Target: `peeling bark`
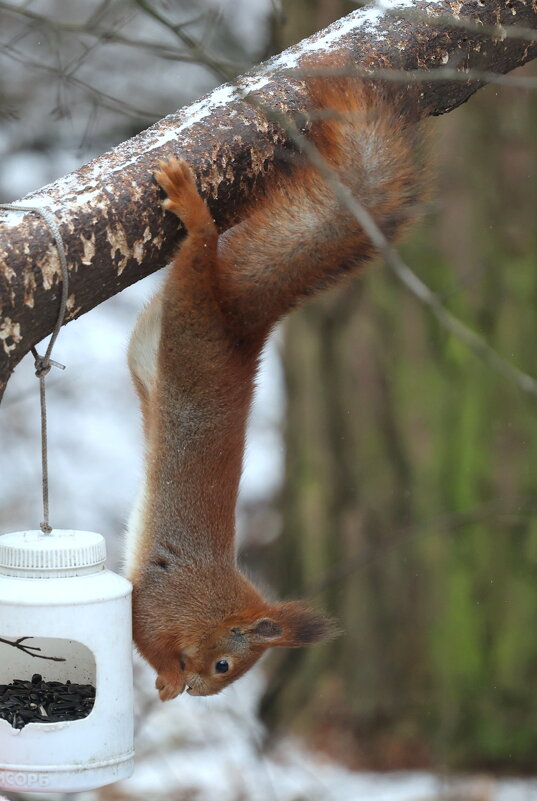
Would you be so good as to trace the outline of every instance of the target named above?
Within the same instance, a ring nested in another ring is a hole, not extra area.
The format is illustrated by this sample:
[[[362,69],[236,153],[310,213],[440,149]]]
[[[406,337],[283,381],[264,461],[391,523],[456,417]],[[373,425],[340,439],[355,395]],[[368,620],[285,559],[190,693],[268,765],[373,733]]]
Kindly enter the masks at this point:
[[[448,25],[445,16],[466,17],[478,24],[514,26],[537,29],[537,3],[533,0],[389,0],[381,8],[360,9],[246,74],[233,85],[224,85],[191,106],[172,115],[71,174],[24,198],[23,205],[46,204],[54,213],[64,239],[70,275],[67,320],[78,317],[117,292],[166,264],[179,239],[176,221],[162,214],[159,191],[152,176],[158,161],[179,153],[193,165],[218,225],[223,229],[240,218],[243,201],[257,191],[273,169],[278,150],[289,146],[286,134],[243,98],[245,93],[252,93],[258,105],[294,115],[307,110],[304,87],[291,72],[306,62],[350,60],[361,69],[416,70],[430,71],[451,65],[459,72],[476,70],[503,74],[537,56],[537,43]],[[12,369],[30,348],[52,330],[58,311],[60,266],[51,235],[39,215],[0,211],[0,399]],[[423,116],[444,114],[466,101],[482,84],[476,78],[461,81],[435,80],[420,82],[420,103]]]

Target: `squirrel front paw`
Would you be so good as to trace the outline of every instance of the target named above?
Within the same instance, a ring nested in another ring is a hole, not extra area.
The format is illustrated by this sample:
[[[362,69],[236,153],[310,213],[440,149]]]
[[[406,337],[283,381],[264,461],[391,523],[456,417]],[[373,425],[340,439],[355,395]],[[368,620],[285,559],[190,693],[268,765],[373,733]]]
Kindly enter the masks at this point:
[[[172,671],[166,671],[160,672],[156,679],[155,686],[159,692],[160,700],[163,701],[171,700],[181,694],[184,690],[186,685],[183,673],[177,670]]]

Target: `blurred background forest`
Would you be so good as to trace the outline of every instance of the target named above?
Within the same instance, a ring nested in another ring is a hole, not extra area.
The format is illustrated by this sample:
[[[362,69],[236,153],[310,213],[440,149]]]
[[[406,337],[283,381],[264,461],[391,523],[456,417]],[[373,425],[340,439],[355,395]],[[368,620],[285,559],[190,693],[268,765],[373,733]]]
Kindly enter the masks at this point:
[[[325,646],[273,655],[258,674],[225,699],[193,706],[190,697],[162,728],[175,752],[186,745],[193,766],[192,719],[205,720],[194,739],[199,744],[219,719],[221,741],[248,727],[251,749],[234,757],[239,775],[252,754],[258,758],[293,733],[310,749],[355,770],[430,770],[443,776],[461,771],[518,774],[537,773],[537,490],[534,467],[537,457],[537,398],[472,351],[410,293],[387,266],[379,263],[362,276],[308,304],[287,321],[271,346],[255,410],[240,515],[244,562],[284,597],[307,597],[339,619],[344,635]],[[0,1],[0,195],[6,202],[65,173],[222,82],[222,73],[234,74],[322,28],[359,4],[342,0],[234,0],[124,0],[64,3],[60,0]],[[518,369],[535,376],[537,304],[537,66],[533,63],[513,74],[535,79],[535,86],[488,85],[453,113],[430,122],[435,165],[433,199],[425,218],[399,250],[411,267],[449,309]],[[55,357],[68,363],[70,376],[51,376],[51,443],[53,510],[58,526],[100,529],[108,534],[113,557],[119,558],[121,534],[140,470],[141,448],[136,406],[123,362],[127,338],[137,310],[156,284],[152,277],[63,330]],[[12,380],[0,412],[1,530],[34,527],[39,518],[37,390],[31,364],[22,364]],[[372,789],[327,792],[279,784],[271,772],[266,796],[238,786],[222,799],[376,798]],[[150,693],[151,679],[140,665],[140,758],[162,751],[160,740],[148,736],[147,718],[165,714]],[[430,785],[406,796],[387,793],[378,798],[433,798]],[[190,790],[164,797],[178,799],[206,798],[193,780]],[[99,799],[131,798],[135,791],[104,791]],[[147,773],[148,788],[163,780],[158,767]],[[315,759],[303,769],[313,777]]]

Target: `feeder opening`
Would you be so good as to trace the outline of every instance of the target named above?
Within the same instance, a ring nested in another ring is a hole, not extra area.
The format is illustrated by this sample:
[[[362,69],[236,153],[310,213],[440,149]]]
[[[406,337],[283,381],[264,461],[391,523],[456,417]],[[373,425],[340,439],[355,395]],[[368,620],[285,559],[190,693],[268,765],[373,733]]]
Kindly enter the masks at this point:
[[[8,722],[13,728],[21,729],[30,724],[46,724],[77,720],[88,717],[94,707],[96,692],[96,663],[92,652],[80,642],[61,638],[25,637],[18,638],[4,637],[0,634],[0,718]]]

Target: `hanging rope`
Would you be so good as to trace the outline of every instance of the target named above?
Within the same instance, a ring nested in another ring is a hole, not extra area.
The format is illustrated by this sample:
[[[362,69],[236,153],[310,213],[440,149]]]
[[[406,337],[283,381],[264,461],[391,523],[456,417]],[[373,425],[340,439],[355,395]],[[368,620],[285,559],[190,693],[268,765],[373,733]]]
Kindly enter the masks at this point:
[[[68,295],[68,270],[64,243],[59,228],[51,211],[45,207],[24,206],[16,204],[0,204],[0,209],[37,213],[42,217],[49,228],[54,238],[59,258],[62,276],[62,285],[59,311],[57,320],[47,347],[44,356],[39,355],[35,347],[30,348],[35,361],[36,375],[39,379],[40,389],[41,424],[42,481],[43,515],[43,521],[40,525],[41,531],[48,536],[53,530],[49,522],[49,498],[48,453],[46,394],[45,379],[52,366],[62,369],[66,369],[63,365],[51,359],[52,351],[65,317]]]

